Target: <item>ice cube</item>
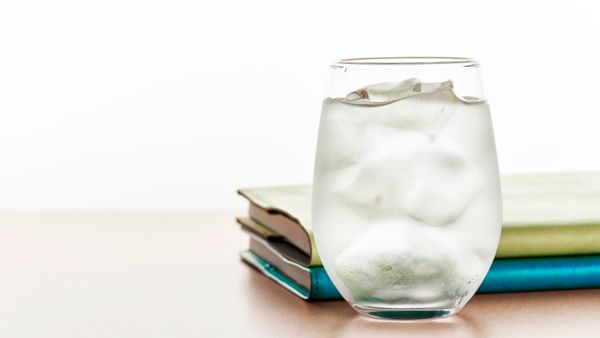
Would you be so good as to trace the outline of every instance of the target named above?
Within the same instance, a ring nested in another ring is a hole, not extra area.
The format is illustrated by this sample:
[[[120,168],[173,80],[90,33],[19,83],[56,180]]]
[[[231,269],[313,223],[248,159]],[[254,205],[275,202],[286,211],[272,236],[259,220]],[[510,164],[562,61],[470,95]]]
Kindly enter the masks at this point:
[[[452,82],[448,81],[439,83],[424,83],[415,78],[411,78],[400,82],[389,82],[373,84],[362,88],[350,93],[346,97],[346,101],[357,103],[370,104],[385,104],[404,99],[408,97],[426,93],[431,93],[440,90],[448,89],[451,90],[453,86]]]
[[[454,146],[444,138],[438,137],[435,142],[431,143],[427,148],[417,153],[412,159],[401,187],[402,191],[400,203],[409,216],[432,225],[445,225],[457,220],[472,201],[481,188],[482,184],[482,177],[476,167],[459,148]]]
[[[439,228],[425,226],[414,220],[400,218],[393,222],[383,223],[370,228],[349,247],[342,251],[335,261],[336,273],[356,298],[383,301],[396,301],[403,298],[414,297],[427,301],[441,300],[463,295],[468,291],[468,282],[475,279],[483,271],[481,263],[475,255],[457,239]]]
[[[420,83],[418,79],[412,78],[399,82],[389,82],[374,84],[367,86],[350,93],[346,97],[346,101],[367,101],[370,103],[388,103],[392,101],[397,100],[413,95],[415,92],[415,88]]]
[[[352,206],[363,209],[366,213],[372,216],[402,213],[401,196],[402,183],[413,156],[424,149],[428,149],[431,140],[426,134],[413,131],[407,131],[382,125],[367,125],[363,136],[366,152],[362,161],[347,170],[340,172],[335,189],[342,200]]]
[[[437,134],[446,124],[448,120],[453,114],[458,105],[453,101],[453,97],[444,92],[435,92],[437,93],[424,94],[407,98],[388,105],[377,107],[376,112],[371,118],[378,123],[393,127],[409,130],[423,132],[434,138]]]

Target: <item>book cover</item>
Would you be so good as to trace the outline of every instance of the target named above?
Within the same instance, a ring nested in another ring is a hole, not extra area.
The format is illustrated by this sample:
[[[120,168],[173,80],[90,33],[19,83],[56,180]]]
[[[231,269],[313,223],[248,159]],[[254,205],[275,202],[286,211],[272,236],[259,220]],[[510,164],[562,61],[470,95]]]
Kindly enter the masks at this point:
[[[600,172],[572,172],[570,173],[548,173],[509,175],[502,176],[503,216],[503,224],[502,235],[496,257],[553,256],[600,253]]]
[[[590,255],[588,256],[546,257],[499,259],[494,260],[490,269],[478,291],[480,293],[523,291],[592,288],[600,288],[600,255]]]
[[[492,265],[477,293],[493,293],[587,288],[600,288],[600,254],[592,256],[582,256],[504,259],[496,259]],[[242,260],[259,270],[263,274],[299,297],[306,300],[329,300],[342,299],[324,269],[316,268],[311,276],[314,286],[309,290],[304,287],[281,271],[271,263],[246,249],[240,253]]]

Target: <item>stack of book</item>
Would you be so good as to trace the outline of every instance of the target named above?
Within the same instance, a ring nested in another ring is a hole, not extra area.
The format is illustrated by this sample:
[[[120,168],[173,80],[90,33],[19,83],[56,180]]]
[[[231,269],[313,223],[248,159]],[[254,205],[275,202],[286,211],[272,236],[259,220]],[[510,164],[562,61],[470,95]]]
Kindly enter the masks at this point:
[[[600,172],[543,174],[523,174],[502,177],[503,205],[503,229],[495,260],[478,292],[501,292],[590,288],[600,287]],[[242,230],[250,236],[249,248],[239,253],[242,260],[296,295],[307,300],[332,300],[341,298],[322,265],[316,248],[310,221],[311,186],[281,186],[247,189],[237,191],[250,203],[248,216],[236,219]]]

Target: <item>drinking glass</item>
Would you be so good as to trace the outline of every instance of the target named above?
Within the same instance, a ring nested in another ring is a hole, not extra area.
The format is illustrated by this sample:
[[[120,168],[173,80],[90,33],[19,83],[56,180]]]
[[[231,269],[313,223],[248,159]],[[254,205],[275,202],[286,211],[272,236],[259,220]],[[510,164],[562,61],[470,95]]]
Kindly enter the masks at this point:
[[[330,66],[330,83],[328,95],[323,101],[314,174],[312,205],[312,221],[316,243],[325,269],[342,295],[359,313],[378,318],[415,320],[448,316],[457,313],[475,293],[491,265],[499,240],[501,228],[501,200],[498,168],[490,110],[483,94],[478,63],[470,58],[446,57],[345,58]]]

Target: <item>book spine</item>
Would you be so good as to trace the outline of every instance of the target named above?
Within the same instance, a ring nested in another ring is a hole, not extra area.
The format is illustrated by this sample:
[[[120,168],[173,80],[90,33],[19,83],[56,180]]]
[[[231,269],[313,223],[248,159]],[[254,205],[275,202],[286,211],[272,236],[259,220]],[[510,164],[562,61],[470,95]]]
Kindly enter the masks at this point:
[[[309,300],[313,300],[317,301],[322,300],[338,300],[343,299],[341,295],[334,285],[330,278],[322,266],[319,266],[310,268],[311,284],[311,289],[309,297]]]

